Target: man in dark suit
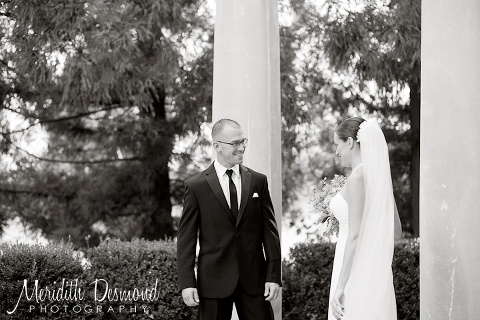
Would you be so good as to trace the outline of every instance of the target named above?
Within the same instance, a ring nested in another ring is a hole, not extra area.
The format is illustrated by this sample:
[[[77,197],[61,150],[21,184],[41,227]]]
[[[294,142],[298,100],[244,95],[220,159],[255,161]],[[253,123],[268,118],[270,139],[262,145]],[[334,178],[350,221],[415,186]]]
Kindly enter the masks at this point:
[[[279,237],[266,176],[241,165],[247,141],[239,124],[233,120],[223,119],[216,122],[212,130],[213,145],[217,153],[217,158],[209,168],[197,175],[186,180],[183,210],[178,233],[177,248],[179,287],[185,303],[189,306],[199,306],[200,320],[231,320],[233,303],[235,304],[240,320],[274,320],[273,312],[270,302],[278,297],[281,278],[281,258]],[[197,238],[200,245],[198,260],[197,278],[194,272]]]

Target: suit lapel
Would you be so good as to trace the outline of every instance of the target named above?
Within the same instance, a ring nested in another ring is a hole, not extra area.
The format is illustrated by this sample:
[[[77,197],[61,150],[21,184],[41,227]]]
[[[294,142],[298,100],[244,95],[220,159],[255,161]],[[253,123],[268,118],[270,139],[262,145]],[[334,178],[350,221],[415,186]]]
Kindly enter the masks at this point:
[[[238,218],[236,224],[237,226],[241,219],[245,210],[246,205],[248,201],[249,194],[251,182],[251,174],[247,168],[241,165],[240,164],[240,169],[239,167],[241,177],[242,193],[241,198],[241,202],[239,210]]]
[[[222,207],[232,222],[235,223],[234,217],[229,207],[222,189],[218,178],[213,163],[206,171],[206,179],[209,185],[217,199],[220,203]]]

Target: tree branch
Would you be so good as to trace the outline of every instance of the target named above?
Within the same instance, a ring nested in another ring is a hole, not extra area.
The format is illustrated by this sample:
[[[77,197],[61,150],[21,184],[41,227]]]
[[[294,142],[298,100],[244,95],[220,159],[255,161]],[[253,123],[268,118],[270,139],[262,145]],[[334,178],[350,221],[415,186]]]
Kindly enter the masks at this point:
[[[89,160],[64,160],[45,158],[37,156],[19,147],[13,143],[14,142],[9,141],[13,147],[14,146],[17,149],[38,160],[43,161],[55,163],[59,163],[80,164],[96,164],[116,162],[133,161],[142,161],[146,159],[142,157],[121,158],[111,159]]]
[[[84,117],[89,115],[104,111],[107,111],[120,108],[125,108],[129,106],[114,105],[103,109],[91,111],[89,112],[81,113],[71,116],[64,117],[51,119],[40,120],[39,123],[41,124],[45,123],[49,123],[65,121],[72,120],[78,118]]]
[[[11,189],[0,187],[0,192],[11,194],[26,194],[40,196],[48,196],[51,195],[47,192],[36,191],[28,190],[23,190]]]
[[[97,110],[81,113],[75,115],[57,118],[51,119],[39,119],[32,115],[22,113],[16,110],[6,107],[2,107],[2,108],[19,114],[24,116],[28,118],[33,118],[39,121],[37,121],[27,127],[23,129],[16,130],[2,133],[3,134],[11,134],[23,132],[29,130],[30,128],[39,124],[51,123],[71,120],[87,116],[104,111],[107,111],[120,108],[125,108],[129,106],[114,105],[103,109]]]
[[[1,59],[0,58],[0,63],[1,63],[7,67],[7,69],[15,73],[16,75],[17,73],[17,71],[8,65],[8,63]]]
[[[36,120],[35,116],[31,115],[32,114],[27,114],[17,110],[11,108],[6,106],[2,106],[1,105],[0,110],[3,109],[16,113],[23,116],[27,118],[35,118]]]

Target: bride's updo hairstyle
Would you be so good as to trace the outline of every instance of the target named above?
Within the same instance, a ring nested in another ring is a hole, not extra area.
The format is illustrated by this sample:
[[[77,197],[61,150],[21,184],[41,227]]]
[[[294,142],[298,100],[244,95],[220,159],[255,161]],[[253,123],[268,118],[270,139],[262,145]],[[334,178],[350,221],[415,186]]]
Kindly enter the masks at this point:
[[[367,121],[366,120],[360,117],[351,117],[342,122],[338,127],[336,131],[337,134],[339,138],[343,141],[347,141],[348,138],[351,137],[356,141],[357,139],[357,134],[361,123],[365,121]]]

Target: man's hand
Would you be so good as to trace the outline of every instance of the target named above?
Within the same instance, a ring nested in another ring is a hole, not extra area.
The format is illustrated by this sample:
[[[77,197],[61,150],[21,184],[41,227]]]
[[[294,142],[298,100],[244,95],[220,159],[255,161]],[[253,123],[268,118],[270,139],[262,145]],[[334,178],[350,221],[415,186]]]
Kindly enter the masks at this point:
[[[280,288],[279,285],[279,284],[271,282],[266,282],[265,285],[265,289],[264,296],[266,297],[265,299],[266,301],[270,301],[274,300],[278,297]]]
[[[198,306],[199,302],[200,302],[197,289],[195,288],[186,288],[182,290],[182,296],[184,301],[186,305],[191,307]]]

